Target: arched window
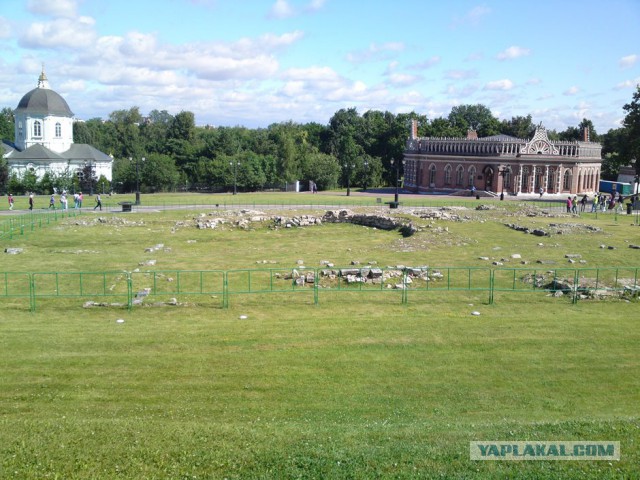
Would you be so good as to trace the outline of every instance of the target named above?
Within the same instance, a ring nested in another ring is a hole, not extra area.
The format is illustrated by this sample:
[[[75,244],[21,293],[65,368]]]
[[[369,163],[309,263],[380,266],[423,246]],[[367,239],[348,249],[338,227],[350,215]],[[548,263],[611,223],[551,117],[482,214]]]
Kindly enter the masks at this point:
[[[566,190],[570,191],[571,189],[572,179],[572,175],[571,170],[567,169],[564,174],[563,181],[563,189]]]
[[[444,184],[447,185],[451,185],[452,169],[451,165],[447,164],[445,167],[444,172]]]
[[[61,125],[58,121],[55,125],[55,136],[59,138],[60,137],[62,136],[61,131]]]
[[[468,182],[468,186],[471,187],[475,185],[476,170],[475,166],[471,166],[468,171],[469,175],[468,177],[469,181]]]
[[[436,166],[432,163],[429,168],[429,187],[433,187],[435,186],[436,176]]]
[[[458,165],[456,171],[456,185],[459,186],[463,186],[464,180],[464,169],[462,165]]]
[[[33,125],[33,133],[34,137],[41,137],[42,135],[42,125],[40,121],[35,121]]]

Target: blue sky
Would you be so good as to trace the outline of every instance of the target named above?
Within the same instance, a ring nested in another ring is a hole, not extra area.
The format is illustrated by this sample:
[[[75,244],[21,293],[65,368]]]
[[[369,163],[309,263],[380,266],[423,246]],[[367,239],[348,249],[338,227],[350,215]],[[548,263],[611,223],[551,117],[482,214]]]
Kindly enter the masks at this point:
[[[16,107],[21,97],[36,85],[43,62],[52,89],[64,96],[78,119],[105,118],[113,111],[138,106],[144,115],[156,108],[174,114],[184,110],[194,112],[197,125],[264,127],[282,121],[327,123],[337,109],[355,107],[361,113],[372,109],[400,113],[414,111],[431,119],[448,114],[454,105],[482,103],[501,119],[530,114],[535,122],[560,131],[586,118],[592,120],[599,134],[618,127],[640,79],[640,0],[540,0],[536,1],[398,0],[86,0],[2,0],[0,12],[0,107]]]

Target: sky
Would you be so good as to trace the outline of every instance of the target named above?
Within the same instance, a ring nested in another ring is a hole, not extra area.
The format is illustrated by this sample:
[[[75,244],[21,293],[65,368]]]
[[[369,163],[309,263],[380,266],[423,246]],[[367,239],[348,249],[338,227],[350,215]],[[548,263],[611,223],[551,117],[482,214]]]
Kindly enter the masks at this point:
[[[373,110],[426,115],[428,119],[447,116],[455,105],[485,104],[499,120],[531,114],[534,122],[559,131],[578,125],[584,117],[592,121],[598,134],[618,127],[625,114],[622,106],[631,101],[640,79],[640,0],[547,0],[525,1],[503,0],[95,0],[0,0],[0,107],[16,108],[22,96],[36,86],[43,65],[52,89],[63,96],[78,119],[107,118],[111,112],[138,107],[144,116],[152,110],[195,113],[196,125],[262,127],[281,122],[327,124],[336,110],[355,107],[360,114]]]

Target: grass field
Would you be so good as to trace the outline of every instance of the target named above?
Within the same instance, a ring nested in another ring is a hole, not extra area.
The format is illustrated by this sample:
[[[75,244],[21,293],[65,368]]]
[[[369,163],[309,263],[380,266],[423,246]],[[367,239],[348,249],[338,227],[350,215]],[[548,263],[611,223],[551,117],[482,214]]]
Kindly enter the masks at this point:
[[[0,298],[0,478],[639,478],[640,452],[640,336],[637,300],[581,301],[574,305],[566,298],[549,298],[544,292],[503,293],[489,306],[485,295],[470,291],[413,293],[405,306],[395,292],[368,293],[323,291],[319,306],[309,294],[235,295],[227,310],[214,301],[199,300],[185,307],[83,308],[81,299],[43,299],[33,314],[22,299]],[[294,268],[300,260],[314,269],[324,259],[344,266],[355,260],[388,265],[487,266],[483,256],[513,264],[510,255],[518,252],[530,267],[540,259],[568,267],[566,254],[580,254],[585,267],[640,267],[640,251],[627,248],[630,243],[640,243],[640,232],[624,217],[525,217],[516,205],[485,211],[463,210],[464,221],[415,219],[421,230],[412,237],[346,224],[274,230],[259,222],[241,230],[231,222],[215,230],[197,230],[192,222],[202,215],[223,215],[208,209],[126,214],[88,213],[39,227],[2,244],[25,249],[20,255],[3,255],[3,270],[13,272],[134,270],[150,258],[156,260],[153,270],[187,269]],[[621,461],[568,461],[482,462],[469,460],[470,440],[605,440],[621,442]],[[505,222],[553,230],[548,224],[569,225],[561,234],[538,238],[505,227]],[[160,243],[164,249],[145,252]]]

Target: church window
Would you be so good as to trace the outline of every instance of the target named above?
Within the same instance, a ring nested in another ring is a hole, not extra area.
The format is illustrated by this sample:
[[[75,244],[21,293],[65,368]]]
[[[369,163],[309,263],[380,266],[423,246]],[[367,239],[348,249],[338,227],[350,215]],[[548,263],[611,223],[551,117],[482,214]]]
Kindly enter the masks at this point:
[[[55,136],[59,138],[60,137],[62,136],[61,129],[61,125],[58,121],[55,125]]]
[[[436,166],[433,164],[431,164],[429,168],[429,185],[430,187],[435,185],[436,175]]]
[[[461,186],[463,185],[464,179],[464,169],[462,165],[458,165],[458,166],[456,170],[456,185]]]
[[[469,172],[469,179],[468,186],[471,187],[475,185],[476,170],[474,166],[471,166],[469,169],[468,174]]]
[[[445,167],[444,174],[445,174],[444,179],[444,184],[447,185],[451,185],[452,169],[451,165],[449,164],[448,163]]]
[[[572,176],[572,172],[568,169],[567,169],[564,174],[563,183],[563,189],[566,190],[571,190]]]
[[[35,121],[33,125],[33,131],[34,137],[41,137],[42,135],[42,125],[40,121]]]

